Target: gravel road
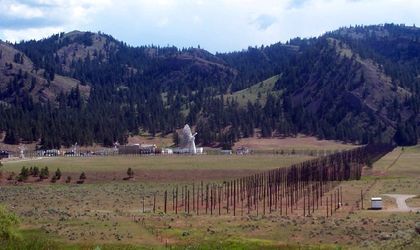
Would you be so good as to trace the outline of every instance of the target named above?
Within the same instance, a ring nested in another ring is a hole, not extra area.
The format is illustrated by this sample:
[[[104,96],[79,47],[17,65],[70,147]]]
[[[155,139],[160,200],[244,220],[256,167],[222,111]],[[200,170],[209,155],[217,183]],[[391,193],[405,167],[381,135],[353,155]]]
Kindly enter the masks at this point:
[[[412,208],[407,206],[406,201],[406,200],[417,196],[415,195],[397,194],[383,194],[385,195],[392,198],[396,200],[397,208],[391,210],[396,211],[407,212],[411,211],[415,212],[416,211],[420,211],[420,208]]]

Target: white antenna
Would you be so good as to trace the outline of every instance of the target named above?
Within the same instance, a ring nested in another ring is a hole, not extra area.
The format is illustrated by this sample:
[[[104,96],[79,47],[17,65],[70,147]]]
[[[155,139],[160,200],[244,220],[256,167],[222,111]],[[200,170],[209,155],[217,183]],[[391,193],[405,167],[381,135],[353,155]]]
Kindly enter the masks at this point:
[[[24,153],[24,152],[26,149],[27,148],[23,145],[22,145],[18,147],[20,151],[20,156],[18,156],[22,159],[25,158]]]
[[[183,146],[188,149],[189,153],[194,154],[198,153],[197,152],[197,151],[195,143],[195,135],[196,137],[197,133],[192,134],[191,130],[188,124],[186,124],[183,129],[183,138],[182,138],[184,146],[183,144]]]
[[[77,154],[77,147],[78,143],[76,142],[73,146],[73,150],[72,150],[75,155]]]

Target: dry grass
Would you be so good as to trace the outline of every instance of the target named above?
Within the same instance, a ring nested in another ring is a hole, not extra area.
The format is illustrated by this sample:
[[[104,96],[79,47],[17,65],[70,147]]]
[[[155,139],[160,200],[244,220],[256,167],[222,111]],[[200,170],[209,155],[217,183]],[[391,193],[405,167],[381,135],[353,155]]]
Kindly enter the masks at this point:
[[[419,190],[418,165],[414,159],[419,148],[407,148],[401,156],[401,149],[397,149],[373,165],[373,171],[365,171],[368,175],[361,180],[342,183],[344,207],[338,210],[332,218],[326,218],[324,208],[309,217],[301,217],[301,210],[296,210],[293,217],[280,216],[278,212],[261,216],[193,216],[182,213],[165,215],[141,212],[142,196],[146,197],[146,211],[152,210],[151,193],[164,188],[169,189],[178,182],[174,180],[159,184],[152,181],[141,181],[127,182],[117,181],[78,185],[66,185],[62,184],[44,185],[3,186],[0,200],[24,219],[25,228],[38,228],[66,244],[85,245],[103,245],[117,243],[140,245],[144,247],[157,248],[167,246],[188,247],[207,249],[241,249],[248,248],[255,249],[288,247],[292,249],[311,246],[323,249],[332,249],[338,246],[351,249],[415,249],[420,246],[420,239],[414,232],[414,223],[418,218],[418,214],[359,210],[356,202],[360,197],[360,189],[365,191],[365,208],[369,206],[368,199],[382,193],[413,193]],[[233,171],[239,171],[271,168],[275,165],[288,165],[284,156],[269,155],[235,156],[208,156],[194,157],[137,157],[129,158],[119,157],[97,158],[61,158],[46,160],[38,163],[58,166],[67,171],[78,171],[85,169],[108,172],[114,168],[124,172],[129,165],[135,165],[138,172],[153,169],[165,171],[172,169],[176,171],[206,169],[211,172],[217,172],[227,168]],[[19,169],[20,164],[7,163],[5,169]],[[384,197],[386,208],[393,208],[393,202]],[[413,198],[408,205],[415,204],[419,198]],[[161,201],[157,207],[158,212],[162,210]],[[297,156],[291,160],[302,159]]]
[[[319,140],[315,137],[302,135],[298,135],[297,137],[275,138],[259,138],[255,137],[251,138],[245,138],[241,139],[235,144],[235,148],[241,147],[243,146],[248,147],[254,150],[293,150],[291,149],[300,150],[331,150],[329,151],[349,149],[356,147],[355,145],[349,144],[345,144],[341,142],[328,140]]]

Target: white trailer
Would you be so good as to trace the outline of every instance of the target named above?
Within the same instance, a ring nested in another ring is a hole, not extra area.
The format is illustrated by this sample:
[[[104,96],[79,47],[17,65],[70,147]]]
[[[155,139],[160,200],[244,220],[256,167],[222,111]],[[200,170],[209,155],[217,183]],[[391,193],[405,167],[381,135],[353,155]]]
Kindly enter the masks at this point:
[[[382,209],[382,198],[380,197],[372,197],[371,200],[371,209],[380,210]]]

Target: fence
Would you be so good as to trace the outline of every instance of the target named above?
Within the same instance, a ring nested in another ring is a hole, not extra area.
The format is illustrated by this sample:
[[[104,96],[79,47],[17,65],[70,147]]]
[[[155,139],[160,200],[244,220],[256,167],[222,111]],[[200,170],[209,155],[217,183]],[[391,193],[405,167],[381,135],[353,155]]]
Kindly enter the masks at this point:
[[[315,159],[292,165],[288,167],[275,169],[261,173],[217,183],[204,183],[176,186],[169,190],[155,192],[149,197],[149,203],[153,206],[148,210],[154,213],[159,212],[168,213],[172,212],[176,214],[183,212],[187,214],[224,215],[264,214],[276,212],[282,215],[295,214],[299,211],[303,215],[310,215],[321,207],[326,208],[326,213],[329,217],[343,202],[343,192],[341,188],[335,188],[341,181],[360,180],[362,167],[375,161],[393,149],[392,145],[381,144],[379,145],[370,145],[332,154]],[[143,197],[143,212],[145,212],[145,198]],[[158,204],[159,199],[163,201]],[[329,197],[325,195],[329,192]]]

